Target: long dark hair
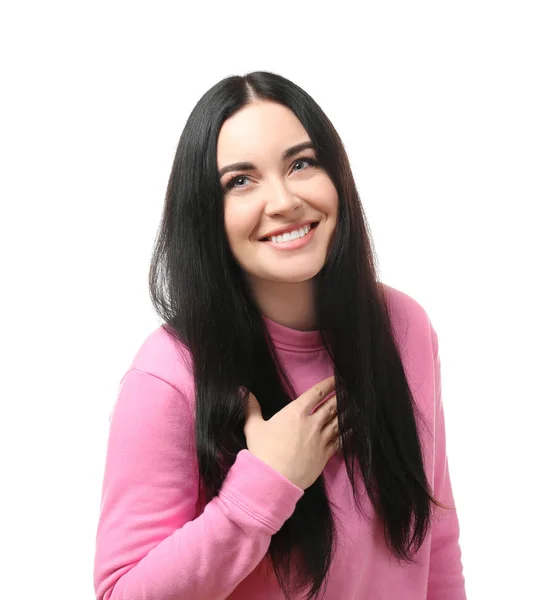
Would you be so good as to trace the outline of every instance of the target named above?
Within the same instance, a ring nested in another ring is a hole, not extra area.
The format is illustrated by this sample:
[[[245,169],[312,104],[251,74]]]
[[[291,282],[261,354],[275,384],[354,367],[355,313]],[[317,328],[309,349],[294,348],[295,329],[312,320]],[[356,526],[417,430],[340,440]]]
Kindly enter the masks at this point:
[[[318,327],[332,363],[337,382],[337,400],[344,459],[358,509],[362,510],[355,483],[355,464],[357,460],[368,495],[383,525],[386,543],[394,556],[409,563],[424,541],[431,522],[431,503],[441,506],[433,496],[425,474],[417,421],[421,418],[409,387],[392,330],[384,289],[378,281],[371,238],[344,146],[333,125],[310,95],[289,80],[272,72],[259,72],[225,78],[206,92],[195,106],[180,137],[167,189],[163,214],[154,249],[149,276],[150,296],[167,332],[188,349],[193,360],[196,400],[196,441],[199,478],[199,496],[209,501],[217,494],[238,452],[247,447],[243,430],[247,408],[239,386],[252,391],[260,403],[264,419],[269,419],[297,396],[278,358],[263,319],[254,301],[241,270],[231,253],[224,228],[223,195],[217,170],[217,138],[224,120],[253,100],[273,101],[288,107],[302,123],[315,147],[317,159],[335,184],[339,199],[338,221],[325,264],[316,279],[316,307]],[[335,548],[336,532],[334,519],[322,474],[297,503],[294,513],[272,538],[269,553],[278,582],[286,597],[308,586],[307,600],[322,595]],[[353,428],[353,436],[344,436],[348,428]]]

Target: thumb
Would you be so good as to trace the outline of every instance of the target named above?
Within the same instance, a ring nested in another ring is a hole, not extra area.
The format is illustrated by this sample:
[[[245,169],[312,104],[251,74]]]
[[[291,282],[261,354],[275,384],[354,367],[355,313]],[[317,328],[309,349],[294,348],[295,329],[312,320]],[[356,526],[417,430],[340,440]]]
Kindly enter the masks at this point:
[[[259,420],[263,420],[261,408],[254,394],[250,393],[249,392],[246,410],[246,422]]]

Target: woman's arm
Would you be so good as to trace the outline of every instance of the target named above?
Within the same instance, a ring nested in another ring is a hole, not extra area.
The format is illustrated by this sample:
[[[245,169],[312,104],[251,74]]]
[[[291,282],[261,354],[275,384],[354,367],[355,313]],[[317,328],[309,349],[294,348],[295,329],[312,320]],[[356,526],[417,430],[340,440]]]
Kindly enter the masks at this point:
[[[435,514],[431,531],[431,553],[427,600],[466,600],[465,586],[459,541],[459,525],[456,510],[446,510],[434,506]],[[432,326],[431,328],[434,357],[435,397],[434,476],[433,484],[435,497],[445,505],[455,507],[448,465],[446,449],[445,421],[441,385],[441,368],[439,355],[437,334]]]
[[[195,517],[198,475],[191,410],[182,394],[167,382],[151,374],[133,368],[124,377],[110,423],[94,568],[94,587],[97,600],[175,600],[179,598],[214,600],[226,598],[246,576],[252,572],[266,554],[271,538],[291,515],[303,491],[246,450],[241,451],[226,478],[218,496],[208,503],[200,516]]]

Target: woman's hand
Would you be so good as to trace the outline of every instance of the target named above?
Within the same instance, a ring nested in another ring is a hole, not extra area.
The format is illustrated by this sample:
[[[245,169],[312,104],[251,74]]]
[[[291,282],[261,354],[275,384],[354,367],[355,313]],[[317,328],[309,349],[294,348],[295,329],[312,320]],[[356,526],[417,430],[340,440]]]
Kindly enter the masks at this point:
[[[337,403],[335,393],[325,400],[313,415],[314,410],[325,397],[335,391],[335,377],[332,376],[316,384],[273,416],[267,421],[263,418],[259,403],[253,394],[249,392],[247,415],[244,430],[249,451],[280,473],[300,488],[304,490],[314,483],[325,467],[328,461],[340,448],[338,432]]]

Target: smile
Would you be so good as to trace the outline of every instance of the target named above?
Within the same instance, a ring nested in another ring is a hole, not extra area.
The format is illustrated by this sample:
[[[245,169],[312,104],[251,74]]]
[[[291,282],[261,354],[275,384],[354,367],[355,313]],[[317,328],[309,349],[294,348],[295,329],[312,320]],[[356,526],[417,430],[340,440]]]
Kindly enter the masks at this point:
[[[273,236],[269,239],[262,240],[262,243],[267,244],[277,249],[284,250],[294,250],[306,246],[315,235],[314,233],[318,223],[313,223],[313,224],[305,226],[297,230],[283,234],[284,235]]]

